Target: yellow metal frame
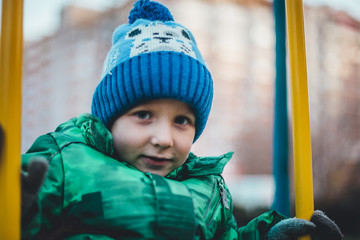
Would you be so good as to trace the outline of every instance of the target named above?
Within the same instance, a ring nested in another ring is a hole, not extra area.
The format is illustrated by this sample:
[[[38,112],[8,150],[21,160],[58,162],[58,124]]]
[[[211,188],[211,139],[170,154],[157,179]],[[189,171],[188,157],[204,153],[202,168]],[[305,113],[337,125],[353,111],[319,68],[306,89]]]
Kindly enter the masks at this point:
[[[314,211],[313,194],[312,164],[311,147],[311,139],[310,128],[309,111],[306,60],[306,55],[304,29],[303,8],[302,0],[286,0],[286,7],[287,25],[290,65],[291,89],[292,111],[293,133],[294,159],[295,193],[296,217],[309,220]],[[301,239],[311,239],[307,235]]]
[[[1,50],[0,69],[0,123],[5,133],[0,159],[0,239],[20,239],[20,182],[21,122],[21,89],[22,67],[23,37],[23,0],[2,0]]]

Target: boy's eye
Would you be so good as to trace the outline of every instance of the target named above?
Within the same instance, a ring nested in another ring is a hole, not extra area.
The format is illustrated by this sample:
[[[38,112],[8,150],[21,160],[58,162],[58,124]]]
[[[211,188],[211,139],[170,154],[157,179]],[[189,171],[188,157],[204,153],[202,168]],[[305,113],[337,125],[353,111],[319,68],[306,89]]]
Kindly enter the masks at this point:
[[[181,125],[191,124],[191,120],[187,117],[183,116],[179,116],[175,118],[175,123]]]
[[[140,112],[136,112],[136,116],[141,119],[146,120],[152,119],[151,118],[151,113],[147,111],[138,111]]]

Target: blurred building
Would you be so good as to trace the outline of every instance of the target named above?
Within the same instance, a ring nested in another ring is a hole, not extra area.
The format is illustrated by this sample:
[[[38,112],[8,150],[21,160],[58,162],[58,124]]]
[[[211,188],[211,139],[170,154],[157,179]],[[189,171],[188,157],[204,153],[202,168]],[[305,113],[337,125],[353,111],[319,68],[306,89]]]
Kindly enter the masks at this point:
[[[22,151],[26,151],[37,136],[54,130],[61,123],[83,112],[90,112],[92,95],[99,80],[105,56],[111,45],[111,38],[114,28],[121,22],[127,21],[126,11],[130,8],[130,2],[117,9],[111,10],[102,13],[76,6],[68,6],[62,10],[62,25],[56,34],[37,42],[30,42],[25,44],[23,71],[23,103],[22,144]]]
[[[315,181],[314,182],[315,195],[320,196],[335,190],[334,186],[326,184],[329,173],[337,170],[345,165],[360,161],[360,73],[360,23],[343,12],[334,11],[328,8],[312,9],[307,7],[305,21],[308,59],[308,69],[309,89],[312,136],[313,164]]]
[[[166,0],[166,4],[172,12],[176,21],[186,26],[193,32],[214,79],[215,94],[213,106],[207,127],[202,136],[194,145],[194,152],[200,155],[217,155],[234,150],[234,158],[226,168],[225,173],[230,180],[235,176],[241,174],[271,174],[272,170],[273,103],[275,74],[274,65],[274,24],[272,6],[268,1],[249,1]],[[66,7],[63,11],[62,26],[56,34],[40,41],[26,44],[24,57],[23,88],[23,129],[22,148],[25,152],[37,136],[54,130],[57,125],[83,112],[90,112],[91,98],[100,77],[105,56],[111,45],[111,36],[113,31],[119,24],[127,22],[128,13],[132,6],[132,1],[125,1],[122,5],[104,12],[97,12],[73,6]],[[309,90],[313,144],[314,166],[316,192],[321,192],[320,185],[326,178],[326,173],[336,167],[340,161],[360,161],[360,91],[358,91],[360,82],[360,23],[343,13],[326,8],[315,8],[305,7],[305,20]]]

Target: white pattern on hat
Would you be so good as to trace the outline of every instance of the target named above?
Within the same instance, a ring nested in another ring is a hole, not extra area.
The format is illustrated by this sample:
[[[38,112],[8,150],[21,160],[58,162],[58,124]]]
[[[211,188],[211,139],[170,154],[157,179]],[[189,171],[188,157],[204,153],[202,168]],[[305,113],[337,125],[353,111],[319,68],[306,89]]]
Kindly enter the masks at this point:
[[[177,25],[166,25],[163,23],[152,23],[154,24],[143,25],[139,25],[133,28],[126,34],[125,39],[133,39],[133,41],[130,53],[130,57],[133,57],[143,53],[162,51],[169,51],[180,52],[185,54],[195,59],[197,59],[192,47],[193,43],[189,33],[183,28]]]

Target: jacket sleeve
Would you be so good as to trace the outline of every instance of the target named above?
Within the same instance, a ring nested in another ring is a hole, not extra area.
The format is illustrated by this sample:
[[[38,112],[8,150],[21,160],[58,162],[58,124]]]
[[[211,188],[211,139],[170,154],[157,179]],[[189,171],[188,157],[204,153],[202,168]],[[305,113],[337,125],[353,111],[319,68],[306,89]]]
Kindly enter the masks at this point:
[[[37,235],[42,225],[47,225],[48,227],[61,221],[52,216],[60,216],[62,203],[63,187],[63,174],[59,151],[60,151],[55,141],[51,135],[47,134],[39,137],[27,152],[28,153],[22,155],[22,171],[26,172],[28,163],[35,158],[41,157],[47,159],[49,163],[49,170],[40,191],[39,192],[37,201],[34,204],[29,210],[25,216],[22,216],[22,239],[31,239],[32,237]]]
[[[246,225],[237,229],[238,239],[241,240],[245,239],[248,240],[265,240],[268,232],[270,229],[272,227],[277,223],[282,220],[286,218],[287,217],[285,217],[274,210],[272,210],[262,214],[255,218]]]

